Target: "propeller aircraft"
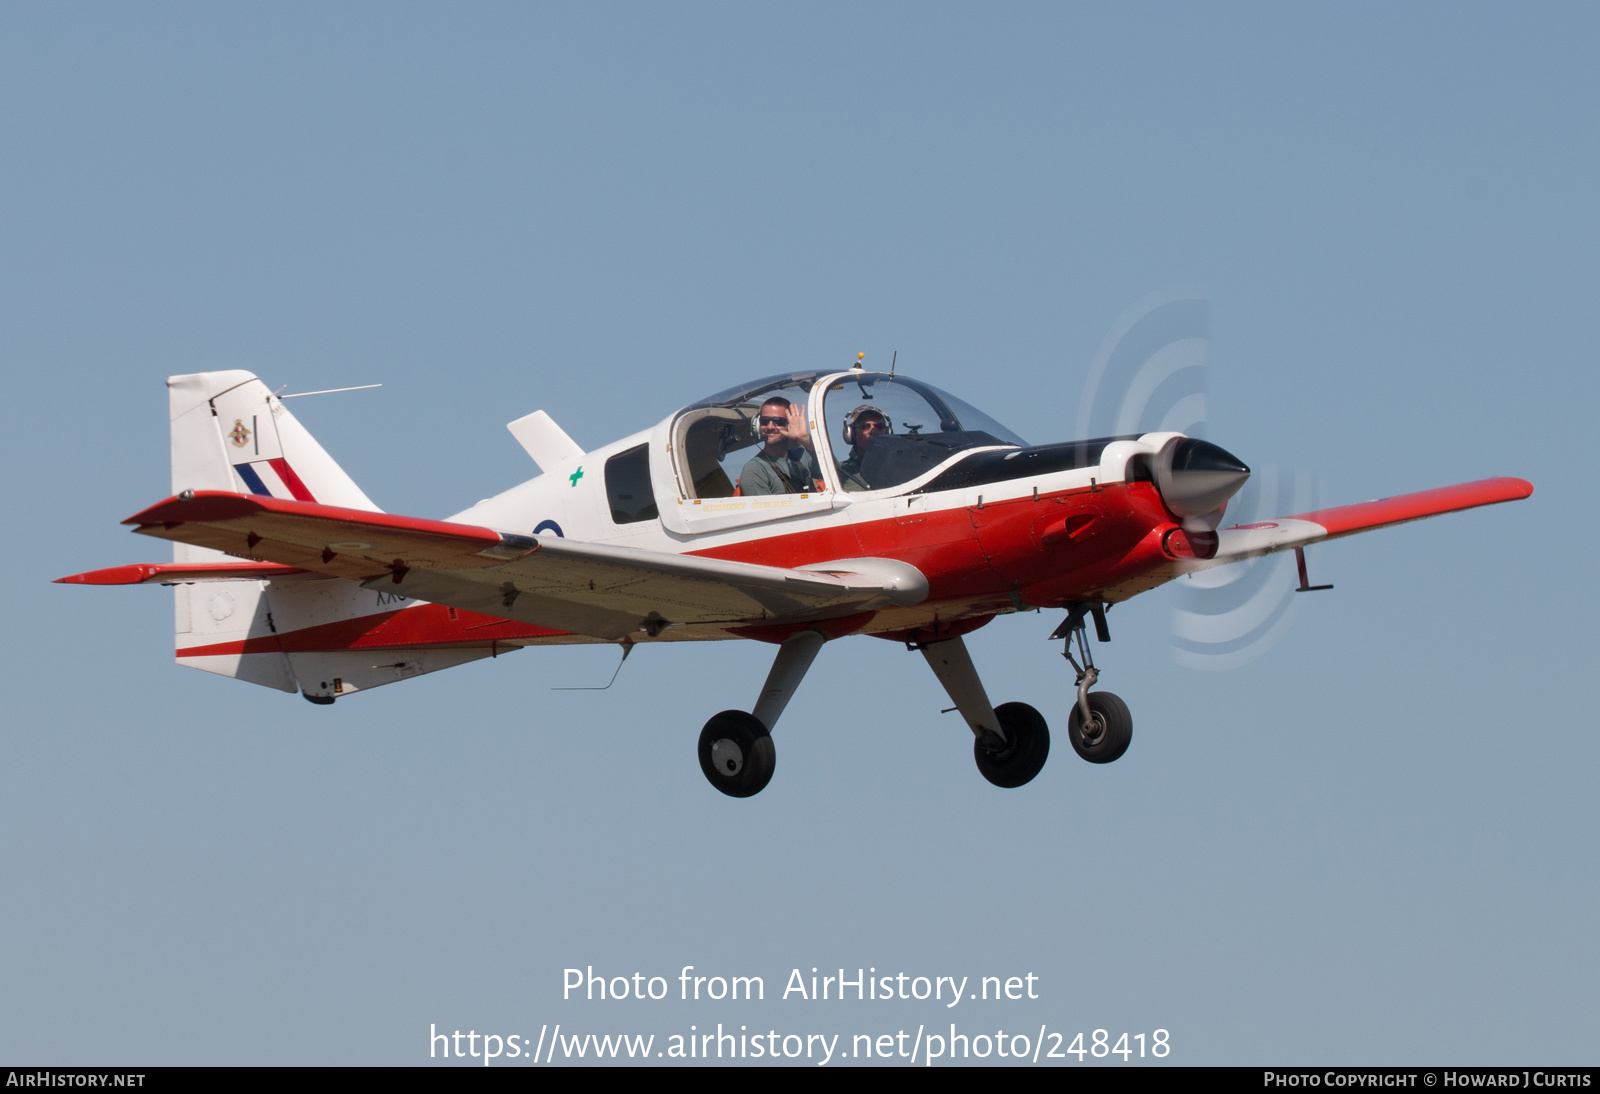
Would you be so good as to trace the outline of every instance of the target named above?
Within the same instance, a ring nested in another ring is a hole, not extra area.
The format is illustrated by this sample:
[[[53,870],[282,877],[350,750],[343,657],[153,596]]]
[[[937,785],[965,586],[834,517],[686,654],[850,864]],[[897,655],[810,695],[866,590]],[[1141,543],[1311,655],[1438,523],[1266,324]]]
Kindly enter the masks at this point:
[[[909,376],[865,370],[859,357],[852,368],[782,374],[738,385],[690,404],[648,429],[587,452],[541,410],[507,426],[543,473],[442,521],[381,512],[259,378],[240,370],[169,377],[172,496],[123,521],[139,534],[173,541],[173,562],[123,565],[57,579],[81,585],[163,584],[175,588],[177,663],[330,703],[365,690],[529,646],[606,642],[628,654],[636,644],[748,638],[775,646],[774,662],[751,710],[714,713],[698,736],[699,765],[714,788],[735,798],[758,794],[774,774],[773,729],[824,643],[860,634],[894,641],[923,656],[971,731],[978,771],[997,787],[1022,787],[1044,767],[1051,743],[1046,719],[1027,703],[991,703],[963,639],[998,616],[1049,608],[1066,613],[1053,633],[1076,674],[1067,737],[1085,761],[1111,763],[1128,749],[1133,725],[1127,704],[1098,684],[1088,631],[1109,642],[1106,609],[1190,572],[1284,550],[1297,552],[1301,591],[1310,590],[1304,549],[1314,543],[1436,515],[1530,496],[1533,486],[1517,478],[1497,478],[1227,527],[1225,507],[1251,474],[1244,462],[1209,441],[1169,432],[1032,445],[966,402]]]

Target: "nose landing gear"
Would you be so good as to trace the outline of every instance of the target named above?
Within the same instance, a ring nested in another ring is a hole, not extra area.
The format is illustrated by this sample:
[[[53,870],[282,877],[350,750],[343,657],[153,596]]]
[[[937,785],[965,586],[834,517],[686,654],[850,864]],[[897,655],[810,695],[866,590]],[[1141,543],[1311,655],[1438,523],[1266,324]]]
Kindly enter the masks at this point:
[[[1063,655],[1076,671],[1076,701],[1069,717],[1068,733],[1074,749],[1084,760],[1095,763],[1110,763],[1121,757],[1131,744],[1132,724],[1131,713],[1123,700],[1113,693],[1101,691],[1090,693],[1089,689],[1098,681],[1099,671],[1094,665],[1086,635],[1085,615],[1093,616],[1098,641],[1110,641],[1104,606],[1097,602],[1072,605],[1066,620],[1049,637],[1064,639]],[[1082,663],[1072,654],[1075,638]]]
[[[1110,763],[1125,753],[1131,741],[1132,722],[1130,713],[1124,701],[1114,693],[1096,692],[1087,696],[1087,705],[1090,712],[1086,719],[1082,712],[1082,705],[1075,705],[1069,717],[1069,738],[1076,752],[1084,759],[1093,763]]]

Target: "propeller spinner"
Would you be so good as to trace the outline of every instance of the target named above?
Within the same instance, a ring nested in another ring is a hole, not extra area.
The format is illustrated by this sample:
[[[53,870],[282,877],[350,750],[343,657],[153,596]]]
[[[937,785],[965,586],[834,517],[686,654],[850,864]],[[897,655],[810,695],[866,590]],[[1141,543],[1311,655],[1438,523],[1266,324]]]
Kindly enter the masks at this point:
[[[1195,438],[1174,438],[1165,445],[1153,461],[1153,478],[1167,508],[1179,518],[1203,517],[1219,510],[1250,478],[1251,469],[1235,456],[1215,444]]]

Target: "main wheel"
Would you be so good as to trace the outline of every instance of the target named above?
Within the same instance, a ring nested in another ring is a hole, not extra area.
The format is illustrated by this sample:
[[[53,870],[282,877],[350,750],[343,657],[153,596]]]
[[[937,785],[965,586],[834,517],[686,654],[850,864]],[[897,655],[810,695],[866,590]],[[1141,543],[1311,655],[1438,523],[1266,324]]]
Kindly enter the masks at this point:
[[[981,774],[994,785],[1006,788],[1020,787],[1033,779],[1042,769],[1048,757],[1050,742],[1048,727],[1044,717],[1034,708],[1022,702],[1011,702],[993,708],[1006,737],[1006,744],[999,751],[986,748],[983,739],[974,741],[974,756]]]
[[[771,779],[775,766],[775,748],[767,729],[753,714],[730,709],[714,715],[706,724],[699,737],[698,752],[701,767],[709,782],[721,793],[742,799],[759,793]]]
[[[1127,705],[1114,693],[1095,691],[1086,696],[1090,708],[1091,724],[1085,727],[1080,707],[1074,703],[1069,719],[1069,736],[1074,748],[1083,759],[1095,763],[1109,763],[1121,757],[1126,751],[1131,741],[1132,719]]]

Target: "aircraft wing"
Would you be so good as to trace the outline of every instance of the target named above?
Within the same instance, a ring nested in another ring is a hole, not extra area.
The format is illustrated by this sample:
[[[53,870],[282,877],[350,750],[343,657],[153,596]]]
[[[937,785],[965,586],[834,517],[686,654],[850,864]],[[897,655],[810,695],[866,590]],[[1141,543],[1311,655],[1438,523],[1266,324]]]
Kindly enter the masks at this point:
[[[1217,554],[1212,559],[1175,561],[1106,592],[1109,599],[1126,599],[1184,574],[1359,533],[1457,511],[1526,498],[1534,492],[1532,484],[1517,478],[1503,477],[1455,485],[1220,529]]]
[[[1471,482],[1295,515],[1250,525],[1219,529],[1218,554],[1205,565],[1218,565],[1314,543],[1466,509],[1526,498],[1534,491],[1532,485],[1524,480],[1506,477]]]
[[[791,569],[502,532],[483,527],[228,492],[198,491],[168,499],[124,521],[142,534],[213,548],[238,557],[357,581],[369,588],[611,641],[643,628],[653,634],[666,624],[804,621],[893,604],[912,605],[926,597],[927,581],[913,566],[885,559],[842,560],[813,568]]]

